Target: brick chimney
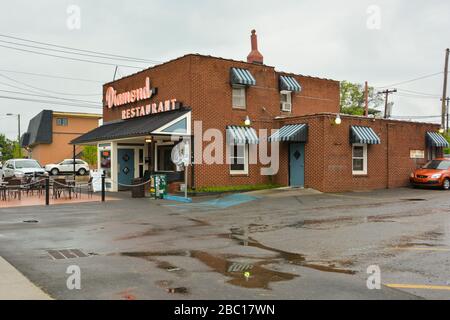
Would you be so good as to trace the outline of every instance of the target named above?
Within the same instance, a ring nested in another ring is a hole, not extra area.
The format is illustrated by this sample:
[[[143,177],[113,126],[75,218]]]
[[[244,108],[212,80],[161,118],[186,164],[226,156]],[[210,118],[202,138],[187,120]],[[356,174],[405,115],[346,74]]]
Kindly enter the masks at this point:
[[[257,39],[256,30],[252,30],[251,33],[251,51],[247,58],[247,62],[251,63],[262,64],[263,64],[263,58],[262,54],[258,51],[258,46]]]

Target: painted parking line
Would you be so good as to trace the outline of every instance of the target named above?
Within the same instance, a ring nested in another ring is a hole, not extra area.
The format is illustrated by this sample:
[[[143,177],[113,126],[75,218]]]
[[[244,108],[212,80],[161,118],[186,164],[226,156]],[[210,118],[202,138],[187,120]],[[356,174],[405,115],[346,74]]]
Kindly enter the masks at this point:
[[[395,247],[392,249],[399,250],[408,250],[425,251],[440,251],[449,252],[450,250],[450,248],[438,248],[420,247]]]
[[[391,288],[402,289],[415,289],[434,290],[446,290],[450,291],[450,286],[436,285],[430,285],[410,284],[386,284],[384,285]]]

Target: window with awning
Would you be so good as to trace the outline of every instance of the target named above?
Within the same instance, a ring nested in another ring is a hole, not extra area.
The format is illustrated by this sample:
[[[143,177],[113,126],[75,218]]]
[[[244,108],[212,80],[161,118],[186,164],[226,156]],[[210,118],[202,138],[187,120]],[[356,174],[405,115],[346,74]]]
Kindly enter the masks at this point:
[[[281,128],[269,137],[268,140],[271,142],[279,142],[283,141],[296,142],[306,142],[308,134],[308,124],[293,124],[291,125],[286,125]]]
[[[237,68],[231,68],[230,71],[230,80],[232,85],[250,86],[254,86],[256,85],[256,81],[252,74],[251,74],[249,70],[245,69]]]
[[[236,126],[228,126],[226,130],[227,130],[227,142],[230,144],[258,144],[259,140],[255,129],[250,127]]]
[[[360,144],[381,144],[381,140],[371,127],[359,126],[351,126],[350,129],[350,143],[355,144],[355,143]]]
[[[287,76],[280,76],[279,79],[279,83],[280,91],[285,91],[300,92],[302,88],[298,81],[293,77]]]
[[[443,147],[447,148],[449,147],[449,143],[448,142],[444,136],[436,132],[428,132],[427,131],[426,136],[427,145],[431,147]]]

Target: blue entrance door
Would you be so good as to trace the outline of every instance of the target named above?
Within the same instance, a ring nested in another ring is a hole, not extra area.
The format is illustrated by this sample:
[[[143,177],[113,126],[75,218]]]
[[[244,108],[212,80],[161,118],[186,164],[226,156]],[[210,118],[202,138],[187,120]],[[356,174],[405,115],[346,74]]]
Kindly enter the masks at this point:
[[[128,185],[132,185],[132,179],[134,178],[135,174],[134,151],[134,149],[118,149],[118,180],[119,184]],[[119,185],[120,190],[127,188]]]
[[[305,160],[304,153],[305,147],[304,143],[291,143],[289,150],[289,174],[290,186],[299,187],[304,187],[304,158]]]

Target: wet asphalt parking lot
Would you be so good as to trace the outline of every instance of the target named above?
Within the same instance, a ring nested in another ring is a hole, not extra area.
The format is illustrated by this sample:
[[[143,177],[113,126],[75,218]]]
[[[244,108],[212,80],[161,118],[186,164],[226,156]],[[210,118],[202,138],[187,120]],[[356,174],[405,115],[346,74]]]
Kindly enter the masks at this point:
[[[130,199],[126,193],[119,194],[120,200],[103,203],[92,203],[0,209],[0,254],[34,283],[56,299],[424,299],[450,299],[450,191],[401,188],[381,191],[335,194],[323,194],[309,190],[285,189],[208,197],[197,197],[192,204],[145,199]],[[81,290],[69,290],[66,285],[67,268],[72,265],[79,266],[81,271]],[[381,272],[381,289],[369,290],[366,284],[368,266],[378,266]]]

